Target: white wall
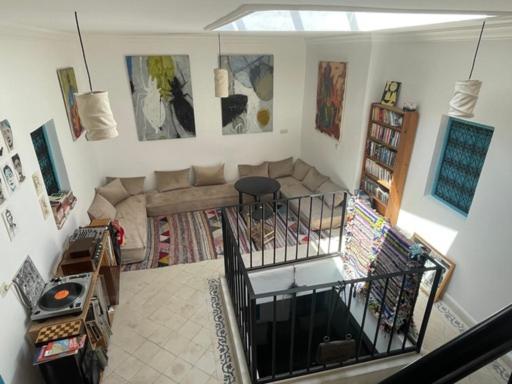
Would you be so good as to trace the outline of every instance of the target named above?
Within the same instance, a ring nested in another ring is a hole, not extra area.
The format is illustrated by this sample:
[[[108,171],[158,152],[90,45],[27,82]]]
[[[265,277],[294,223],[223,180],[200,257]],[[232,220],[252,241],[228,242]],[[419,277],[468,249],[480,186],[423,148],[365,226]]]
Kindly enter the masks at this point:
[[[350,190],[354,190],[359,182],[360,165],[358,165],[367,122],[365,117],[369,107],[366,102],[366,96],[371,50],[371,40],[367,38],[352,42],[341,43],[335,40],[313,40],[308,42],[306,50],[306,65],[305,88],[302,129],[301,155],[305,161],[316,167],[337,182],[345,184]],[[319,61],[343,61],[348,63],[347,70],[344,107],[341,124],[341,136],[339,142],[315,129],[317,83],[318,65]]]
[[[17,219],[20,230],[13,243],[9,240],[4,224],[0,222],[0,282],[9,282],[28,254],[46,279],[61,251],[64,240],[74,228],[87,222],[86,210],[93,193],[91,186],[98,183],[96,162],[90,155],[91,144],[83,138],[76,142],[72,140],[56,73],[57,68],[75,66],[78,84],[85,85],[81,70],[82,66],[76,40],[53,36],[36,38],[26,34],[14,35],[11,31],[1,30],[0,35],[0,51],[4,53],[0,65],[0,119],[8,118],[14,131],[15,147],[23,162],[26,180],[0,209],[11,208]],[[78,203],[63,229],[58,231],[52,216],[44,222],[31,177],[34,171],[39,168],[29,133],[51,119],[54,119],[60,145],[73,191],[78,198]],[[37,383],[41,381],[36,369],[31,366],[33,349],[25,337],[28,322],[27,315],[12,288],[5,298],[0,298],[0,373],[8,384],[21,384]]]
[[[348,147],[346,156],[333,150],[331,142],[326,139],[321,141],[317,134],[307,140],[306,132],[310,131],[315,105],[305,102],[302,149],[304,157],[323,162],[316,165],[325,172],[338,164],[338,174],[352,188],[359,178],[368,109],[359,105],[349,107],[351,99],[364,100],[366,105],[379,100],[386,80],[397,80],[402,82],[400,102],[410,100],[418,103],[420,116],[419,125],[403,198],[398,225],[408,232],[416,232],[456,262],[457,266],[447,292],[447,298],[470,320],[481,320],[510,302],[512,264],[509,241],[512,206],[507,199],[508,193],[512,188],[512,172],[510,115],[512,84],[512,39],[483,40],[473,78],[483,80],[483,85],[473,121],[495,127],[494,135],[480,179],[469,215],[466,219],[430,197],[426,192],[428,178],[442,117],[447,111],[455,80],[467,78],[475,45],[475,40],[430,41],[396,36],[392,39],[373,41],[371,55],[367,54],[366,45],[359,49],[357,43],[340,42],[337,46],[331,44],[319,54],[315,46],[308,42],[307,53],[308,69],[321,59],[331,59],[333,50],[349,62],[348,73],[346,116],[355,113],[356,117],[345,118],[340,148]],[[306,94],[313,91],[312,86],[316,73],[308,70],[306,77]],[[369,66],[368,80],[358,72]],[[358,93],[368,85],[366,98]],[[360,122],[353,127],[347,124],[347,120]],[[357,77],[351,72],[355,66]]]
[[[103,176],[148,176],[150,180],[145,187],[152,187],[153,171],[182,169],[194,165],[212,165],[222,162],[226,163],[226,177],[231,180],[237,177],[236,165],[240,163],[256,164],[266,160],[278,160],[288,156],[298,156],[300,149],[300,133],[304,88],[304,40],[295,38],[222,37],[222,53],[247,54],[261,53],[274,55],[274,130],[270,133],[222,136],[220,100],[214,97],[213,71],[217,64],[217,37],[197,35],[159,37],[99,36],[87,36],[86,44],[95,87],[109,90],[113,112],[119,125],[120,138],[100,143],[95,148]],[[137,137],[133,108],[124,56],[132,54],[186,54],[190,55],[193,94],[197,136],[194,138],[140,142]],[[285,129],[289,133],[280,133]]]

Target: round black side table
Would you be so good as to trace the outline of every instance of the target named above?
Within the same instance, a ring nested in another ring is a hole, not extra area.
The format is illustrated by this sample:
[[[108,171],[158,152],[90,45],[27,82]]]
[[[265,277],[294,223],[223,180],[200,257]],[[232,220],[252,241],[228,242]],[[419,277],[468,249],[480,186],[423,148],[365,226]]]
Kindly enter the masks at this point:
[[[268,194],[273,194],[273,200],[277,200],[279,191],[281,187],[280,183],[274,179],[267,177],[253,176],[251,177],[245,177],[238,180],[234,185],[239,194],[239,201],[240,207],[243,203],[243,194],[247,194],[255,198],[256,202],[261,203],[261,197]],[[254,210],[253,217],[256,220],[261,220],[263,217],[263,209]],[[272,212],[266,212],[265,219],[271,216]]]

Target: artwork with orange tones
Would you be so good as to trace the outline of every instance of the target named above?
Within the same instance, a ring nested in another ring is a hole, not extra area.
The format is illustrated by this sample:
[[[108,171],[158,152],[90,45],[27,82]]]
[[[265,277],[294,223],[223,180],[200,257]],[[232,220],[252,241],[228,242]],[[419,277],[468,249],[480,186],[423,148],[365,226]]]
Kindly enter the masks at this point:
[[[319,63],[318,77],[317,96],[316,129],[339,141],[341,134],[341,121],[343,109],[346,73],[347,63],[343,62],[325,62],[323,61]]]
[[[74,69],[70,67],[71,68],[66,68],[57,70],[57,73],[64,101],[66,112],[70,126],[73,140],[77,140],[81,135],[83,131],[78,113],[77,104],[76,105],[75,95],[78,91],[78,89]]]

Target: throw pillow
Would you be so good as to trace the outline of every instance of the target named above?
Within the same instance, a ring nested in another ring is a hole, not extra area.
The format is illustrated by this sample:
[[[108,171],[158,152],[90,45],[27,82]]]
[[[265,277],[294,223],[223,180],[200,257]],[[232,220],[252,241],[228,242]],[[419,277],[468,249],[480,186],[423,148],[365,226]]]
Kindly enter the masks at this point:
[[[292,176],[296,179],[302,181],[312,167],[311,166],[300,159],[297,159],[295,163]]]
[[[123,178],[119,178],[121,182],[130,195],[136,195],[144,193],[144,187],[145,177],[127,177]],[[115,177],[106,177],[106,182],[108,183],[117,178]]]
[[[101,194],[96,193],[93,201],[87,212],[91,220],[96,219],[102,219],[104,218],[113,219],[116,217],[117,211],[115,207],[105,198]]]
[[[187,188],[191,186],[190,181],[190,168],[174,171],[155,171],[156,183],[158,192],[162,192],[174,190],[179,189]]]
[[[208,166],[204,167],[200,166],[193,166],[194,178],[195,182],[194,183],[195,186],[203,186],[210,185],[225,184],[224,171],[224,164],[216,166]]]
[[[329,179],[327,176],[323,175],[316,170],[316,168],[312,167],[302,181],[304,186],[312,191],[316,191],[318,187]]]
[[[130,195],[121,182],[120,179],[115,179],[101,187],[96,188],[96,192],[101,195],[110,202],[114,206],[129,197]]]
[[[250,165],[244,164],[238,165],[239,175],[242,179],[242,177],[256,176],[267,177],[269,176],[268,164],[269,163],[265,162],[259,165]]]
[[[293,160],[293,156],[283,160],[271,162],[268,163],[268,170],[270,178],[277,178],[281,177],[290,176],[293,174],[294,169]]]
[[[336,184],[330,180],[327,180],[318,187],[314,192],[324,194],[324,203],[331,208],[334,208],[340,205],[343,201],[343,197],[344,197],[343,193],[346,189]],[[333,203],[333,194],[334,196],[334,206]],[[333,192],[339,192],[334,194]]]

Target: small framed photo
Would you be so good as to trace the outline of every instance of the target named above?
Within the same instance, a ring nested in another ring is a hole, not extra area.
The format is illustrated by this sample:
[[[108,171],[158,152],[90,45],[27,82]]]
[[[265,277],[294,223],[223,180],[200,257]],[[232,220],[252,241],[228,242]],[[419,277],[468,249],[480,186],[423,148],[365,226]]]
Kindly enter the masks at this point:
[[[10,240],[13,241],[18,231],[18,226],[15,218],[12,211],[8,208],[2,212],[2,217],[7,231],[9,236]]]
[[[7,199],[7,191],[5,187],[5,185],[1,177],[0,179],[0,207]]]
[[[36,193],[37,196],[39,197],[43,195],[43,191],[45,191],[45,188],[43,184],[42,178],[39,172],[37,170],[32,176],[32,178],[34,186]]]
[[[3,176],[6,186],[10,193],[14,192],[17,188],[18,184],[16,173],[13,166],[10,162],[4,163],[6,164],[1,165],[1,172]]]
[[[434,301],[439,301],[442,297],[450,280],[456,265],[454,262],[439,252],[422,238],[418,234],[413,234],[412,241],[422,245],[427,254],[439,264],[442,268],[440,281],[436,292]],[[420,287],[426,294],[430,294],[434,280],[436,271],[426,271],[423,276]],[[433,267],[435,266],[428,258],[424,267]]]
[[[397,81],[387,81],[385,85],[384,91],[381,100],[381,104],[391,106],[396,106],[401,86],[401,83]]]
[[[0,131],[4,140],[6,146],[7,152],[11,152],[14,148],[14,141],[11,127],[9,121],[6,119],[2,121],[0,121]]]
[[[14,154],[11,159],[14,167],[15,172],[19,182],[22,183],[25,179],[26,178],[23,172],[23,168],[21,160],[19,154]]]

